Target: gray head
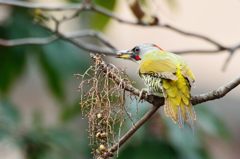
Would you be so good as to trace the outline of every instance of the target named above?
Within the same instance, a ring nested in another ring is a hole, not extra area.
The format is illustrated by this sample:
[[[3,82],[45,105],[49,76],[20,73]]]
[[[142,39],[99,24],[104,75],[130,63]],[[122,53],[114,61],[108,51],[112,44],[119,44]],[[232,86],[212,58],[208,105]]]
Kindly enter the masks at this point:
[[[140,61],[142,59],[143,55],[147,53],[148,52],[150,52],[156,50],[162,50],[161,48],[154,44],[150,44],[148,43],[146,44],[142,44],[138,45],[133,48],[129,50],[126,50],[118,51],[117,57],[120,58],[125,59],[129,59],[135,61]]]

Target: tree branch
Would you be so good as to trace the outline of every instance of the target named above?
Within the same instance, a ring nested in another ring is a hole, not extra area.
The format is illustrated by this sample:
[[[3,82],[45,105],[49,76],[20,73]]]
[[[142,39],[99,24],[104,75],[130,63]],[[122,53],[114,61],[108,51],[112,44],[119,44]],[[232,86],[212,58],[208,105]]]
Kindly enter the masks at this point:
[[[0,45],[2,46],[9,47],[13,46],[26,45],[42,45],[49,44],[54,41],[58,39],[59,38],[55,35],[52,35],[48,37],[44,37],[30,38],[26,38],[20,39],[10,40],[0,39]]]
[[[56,11],[69,10],[77,10],[81,8],[82,8],[82,4],[76,4],[78,3],[68,5],[64,4],[60,4],[42,3],[28,2],[16,0],[0,0],[0,4],[4,5],[8,5],[11,6],[27,8],[31,9],[35,9],[52,10],[50,11],[54,10]]]
[[[191,100],[193,105],[199,104],[204,102],[217,99],[221,98],[231,91],[233,89],[239,85],[240,83],[240,76],[235,79],[224,85],[215,90],[211,91],[207,93],[202,94],[194,96],[193,95]]]
[[[44,45],[49,44],[56,40],[60,38],[64,39],[69,42],[80,48],[81,48],[89,52],[93,52],[95,53],[100,52],[98,53],[104,54],[110,56],[115,56],[116,54],[116,50],[114,46],[100,33],[92,30],[83,30],[85,31],[80,31],[63,34],[59,32],[56,32],[55,34],[48,37],[29,38],[15,39],[12,40],[0,39],[0,45],[6,47],[16,46],[25,45]],[[83,38],[84,37],[93,37],[100,41],[101,43],[105,45],[108,49],[101,48],[101,50],[98,46],[82,43],[81,43],[75,39],[79,38]]]

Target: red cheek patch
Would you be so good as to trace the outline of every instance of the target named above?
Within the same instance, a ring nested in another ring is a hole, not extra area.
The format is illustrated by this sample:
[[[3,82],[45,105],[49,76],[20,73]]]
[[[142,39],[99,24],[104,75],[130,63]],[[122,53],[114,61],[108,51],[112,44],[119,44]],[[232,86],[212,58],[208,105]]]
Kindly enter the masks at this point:
[[[140,56],[138,54],[136,57],[135,55],[135,60],[138,60],[136,61],[141,60]]]

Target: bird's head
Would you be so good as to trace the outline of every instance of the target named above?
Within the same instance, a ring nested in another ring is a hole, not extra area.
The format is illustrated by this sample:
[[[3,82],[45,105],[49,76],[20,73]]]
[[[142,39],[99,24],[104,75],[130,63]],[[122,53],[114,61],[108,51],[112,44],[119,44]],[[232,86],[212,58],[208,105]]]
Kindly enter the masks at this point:
[[[137,61],[138,62],[142,60],[144,55],[144,54],[157,50],[162,50],[161,48],[154,44],[142,44],[137,46],[136,46],[133,48],[129,50],[124,50],[118,51],[117,56],[118,58],[127,59],[134,61]]]

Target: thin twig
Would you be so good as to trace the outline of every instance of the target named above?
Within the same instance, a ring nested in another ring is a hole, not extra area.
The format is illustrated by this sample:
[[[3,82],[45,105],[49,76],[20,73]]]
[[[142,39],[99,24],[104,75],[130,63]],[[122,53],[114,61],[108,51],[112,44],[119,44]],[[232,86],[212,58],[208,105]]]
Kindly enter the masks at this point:
[[[0,45],[3,46],[8,47],[12,46],[29,45],[42,45],[49,44],[54,41],[58,39],[59,38],[55,35],[50,35],[52,36],[44,37],[30,38],[26,38],[20,39],[10,40],[0,39]]]
[[[68,41],[78,47],[90,52],[99,53],[105,54],[109,56],[115,56],[116,54],[116,50],[114,46],[108,41],[107,40],[103,35],[98,32],[90,30],[86,30],[84,31],[73,32],[69,33],[63,34],[59,32],[56,32],[55,35],[52,35],[48,37],[27,38],[17,39],[8,40],[4,39],[0,39],[0,46],[9,47],[23,45],[44,45],[49,44],[54,41],[60,38],[60,37]],[[101,49],[97,46],[89,44],[81,43],[79,41],[75,40],[76,38],[89,37],[93,37],[97,39],[105,45],[108,49],[101,48]]]
[[[143,25],[142,23],[138,23],[136,20],[136,22],[128,20],[125,19],[118,16],[114,14],[110,11],[106,9],[96,5],[92,5],[91,10],[96,12],[107,17],[111,17],[110,18],[115,20],[121,23],[123,23],[133,25]]]
[[[188,54],[199,53],[204,54],[215,53],[219,53],[227,50],[220,50],[217,48],[215,49],[193,49],[179,50],[174,51],[174,50],[170,52],[173,52],[177,54]]]
[[[240,76],[235,79],[224,85],[215,90],[211,91],[207,93],[202,94],[194,96],[193,95],[191,100],[193,105],[199,104],[204,102],[217,99],[221,98],[231,91],[233,89],[239,85],[240,83]]]
[[[116,56],[116,51],[111,50],[113,49],[99,48],[99,46],[94,45],[87,43],[80,42],[74,39],[70,38],[68,38],[68,36],[61,33],[58,33],[58,36],[67,41],[80,48],[84,50],[89,52],[103,54],[109,56]]]
[[[171,30],[183,35],[192,37],[196,38],[201,39],[218,47],[220,51],[221,50],[225,49],[227,48],[218,42],[206,36],[200,34],[194,33],[189,32],[185,31],[173,26],[174,25],[167,24],[163,24],[165,25],[161,25],[161,27]]]
[[[89,36],[90,37],[94,37],[99,40],[106,46],[113,50],[115,52],[113,52],[115,55],[116,47],[113,46],[104,36],[104,35],[99,32],[91,30],[83,30],[85,31],[72,32],[70,35],[68,32],[67,37],[69,37],[74,39],[77,38]]]
[[[229,48],[229,55],[226,59],[223,65],[222,70],[225,71],[230,61],[233,57],[234,53],[239,49],[240,49],[240,44],[237,44],[236,46]]]

